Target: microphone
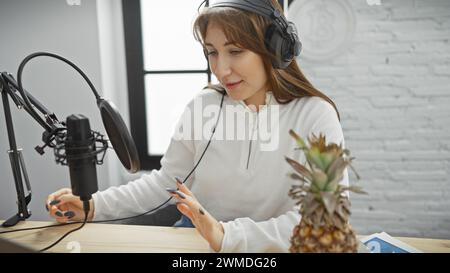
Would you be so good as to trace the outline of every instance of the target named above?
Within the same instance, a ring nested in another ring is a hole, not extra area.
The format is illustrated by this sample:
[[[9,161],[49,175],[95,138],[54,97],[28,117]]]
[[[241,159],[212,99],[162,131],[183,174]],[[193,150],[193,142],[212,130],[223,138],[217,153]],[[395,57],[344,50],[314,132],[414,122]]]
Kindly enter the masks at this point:
[[[47,52],[36,52],[25,57],[20,64],[17,73],[17,83],[12,75],[6,72],[0,73],[0,87],[4,108],[11,155],[11,163],[17,195],[18,213],[3,223],[2,226],[13,226],[22,220],[28,218],[31,214],[27,207],[31,199],[31,189],[23,160],[19,149],[17,149],[9,105],[7,96],[10,96],[19,109],[23,109],[46,130],[42,134],[43,145],[34,148],[40,155],[44,154],[45,147],[53,148],[56,163],[69,166],[72,191],[74,195],[79,196],[87,216],[89,209],[89,201],[94,193],[98,191],[96,164],[101,166],[107,149],[109,148],[108,141],[103,135],[90,129],[89,120],[83,115],[70,115],[65,122],[60,122],[55,115],[42,105],[39,101],[23,88],[22,81],[22,73],[26,64],[34,58],[44,56],[55,58],[68,64],[80,74],[89,86],[94,95],[110,142],[123,166],[132,174],[140,170],[140,163],[136,147],[129,131],[117,109],[113,104],[101,97],[85,73],[76,65],[62,56]],[[22,174],[30,194],[26,196],[23,190]],[[96,147],[96,143],[101,143],[100,147]],[[104,153],[101,157],[97,158],[100,153]]]
[[[98,192],[98,182],[97,178],[96,165],[101,165],[107,149],[109,147],[108,141],[104,139],[102,134],[91,130],[88,118],[80,114],[68,116],[62,130],[55,133],[55,145],[48,145],[54,148],[55,160],[57,164],[68,165],[70,174],[71,186],[73,194],[80,197],[80,200],[87,201],[91,199],[93,193]],[[123,166],[131,173],[137,172],[140,168],[140,162],[135,144],[122,117],[113,103],[100,97],[97,102],[105,129],[112,147],[116,153]],[[101,153],[104,153],[98,160],[97,155]],[[96,146],[97,142],[101,144],[100,148]]]
[[[88,118],[80,114],[68,116],[65,123],[61,123],[62,129],[55,132],[54,137],[55,144],[49,144],[54,150],[56,164],[67,165],[69,168],[72,192],[74,195],[79,196],[81,201],[89,201],[94,193],[98,191],[98,186],[96,166],[103,164],[104,157],[109,146],[108,142],[101,133],[91,130]],[[100,97],[97,102],[101,115],[103,123],[112,146],[123,166],[131,173],[137,172],[140,168],[140,163],[136,147],[124,121],[113,103]],[[102,145],[97,147],[95,143],[99,143]],[[96,157],[102,153],[98,158]]]
[[[89,121],[84,115],[69,115],[66,120],[67,132],[65,142],[65,147],[67,164],[69,168],[71,185],[72,191],[74,195],[79,196],[81,201],[89,201],[94,193],[98,191],[97,171],[96,170],[97,155],[95,145],[96,140],[94,135],[91,131]]]

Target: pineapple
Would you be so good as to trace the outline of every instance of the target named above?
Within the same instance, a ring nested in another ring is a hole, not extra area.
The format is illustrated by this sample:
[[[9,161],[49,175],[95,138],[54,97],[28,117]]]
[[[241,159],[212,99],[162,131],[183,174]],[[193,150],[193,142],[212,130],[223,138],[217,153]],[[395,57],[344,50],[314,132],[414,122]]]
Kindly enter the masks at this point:
[[[354,171],[351,165],[352,159],[349,151],[334,143],[326,144],[326,138],[321,133],[318,137],[313,134],[308,140],[309,148],[305,143],[294,131],[290,130],[290,134],[296,141],[299,147],[305,154],[308,167],[301,164],[292,159],[286,157],[287,162],[297,171],[289,175],[292,179],[298,180],[299,184],[293,185],[289,192],[289,196],[298,202],[295,203],[300,206],[301,222],[294,228],[291,240],[290,252],[357,252],[358,242],[355,234],[348,222],[350,211],[350,203],[344,191],[351,191],[357,193],[366,193],[358,187],[354,186],[346,187],[339,184],[343,177],[345,168],[349,166]],[[359,175],[355,172],[357,179]]]

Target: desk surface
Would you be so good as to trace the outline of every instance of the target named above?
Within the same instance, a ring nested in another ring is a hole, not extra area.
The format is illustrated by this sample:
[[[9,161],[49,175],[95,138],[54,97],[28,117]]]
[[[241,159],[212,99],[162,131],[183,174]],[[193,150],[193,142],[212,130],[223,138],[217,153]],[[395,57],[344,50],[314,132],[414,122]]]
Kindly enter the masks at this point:
[[[53,252],[70,252],[78,250],[82,252],[209,252],[208,243],[199,234],[194,228],[182,228],[126,225],[104,224],[87,224],[81,229],[71,234],[53,248],[48,251]],[[79,224],[12,233],[0,234],[0,237],[12,240],[37,249],[41,249],[53,243],[68,231],[77,227]],[[445,252],[450,253],[450,240],[397,237],[396,238],[424,252]],[[24,221],[11,228],[4,228],[0,227],[0,231],[23,228],[35,227],[53,224],[50,222]]]
[[[83,228],[70,234],[54,247],[49,250],[49,252],[70,252],[80,250],[80,252],[186,252],[209,252],[208,244],[194,228],[180,228],[130,225],[104,224],[86,224]],[[31,247],[38,250],[48,246],[57,240],[67,232],[81,225],[82,224],[75,224],[58,227],[52,227],[36,230],[24,231],[12,233],[0,234],[0,237]],[[8,228],[0,227],[0,231],[15,229],[43,226],[53,224],[52,222],[22,221],[14,227]]]

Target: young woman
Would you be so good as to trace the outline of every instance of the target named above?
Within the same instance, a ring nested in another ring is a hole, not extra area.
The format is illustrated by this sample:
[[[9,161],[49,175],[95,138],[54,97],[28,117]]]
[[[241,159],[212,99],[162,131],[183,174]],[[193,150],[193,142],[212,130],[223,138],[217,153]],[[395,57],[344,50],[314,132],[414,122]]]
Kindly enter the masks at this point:
[[[284,159],[285,155],[302,162],[306,161],[299,151],[295,151],[296,143],[287,132],[292,129],[303,137],[321,133],[326,135],[327,141],[345,144],[336,106],[329,98],[312,86],[302,73],[294,57],[299,50],[296,33],[281,14],[281,8],[275,0],[222,1],[202,10],[194,24],[194,35],[203,46],[212,72],[221,84],[204,89],[188,104],[177,128],[192,136],[197,128],[190,127],[181,121],[192,120],[195,104],[201,101],[203,107],[222,105],[216,133],[226,130],[223,121],[228,118],[226,111],[231,107],[250,120],[244,127],[252,133],[244,139],[209,140],[208,134],[200,138],[172,137],[169,147],[161,161],[161,168],[119,187],[113,187],[94,194],[91,203],[92,210],[89,220],[112,219],[140,214],[159,205],[170,196],[183,216],[175,226],[194,226],[209,243],[211,250],[218,252],[288,252],[293,227],[301,220],[293,200],[288,197],[288,192],[293,182],[287,175],[293,171]],[[60,222],[83,219],[82,203],[67,189],[62,189],[50,195],[46,201],[51,216]],[[268,120],[268,112],[277,114],[277,119],[269,136],[272,141],[272,147],[263,149],[262,141],[253,137]],[[190,176],[185,177],[202,156],[204,149],[208,149],[202,161]],[[347,172],[341,183],[348,184]],[[203,121],[199,124],[194,122],[195,127],[205,125]]]

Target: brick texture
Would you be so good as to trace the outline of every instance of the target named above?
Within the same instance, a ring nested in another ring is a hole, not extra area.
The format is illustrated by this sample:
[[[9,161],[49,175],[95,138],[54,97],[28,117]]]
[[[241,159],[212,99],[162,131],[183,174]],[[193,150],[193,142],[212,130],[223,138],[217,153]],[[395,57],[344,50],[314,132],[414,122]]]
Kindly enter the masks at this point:
[[[363,0],[348,1],[353,9],[356,21],[356,30],[352,41],[344,53],[328,60],[316,61],[300,57],[300,66],[309,79],[336,102],[341,114],[341,119],[347,146],[356,158],[354,164],[362,178],[359,182],[351,173],[351,183],[362,186],[370,195],[351,195],[353,215],[350,221],[359,234],[368,234],[384,231],[395,236],[442,238],[450,239],[450,42],[450,1],[381,0],[381,5],[369,5]]]

